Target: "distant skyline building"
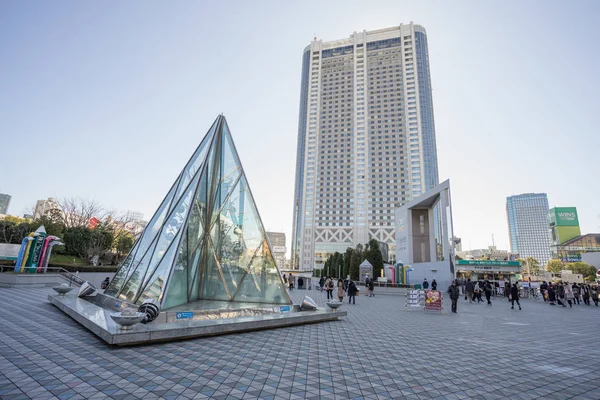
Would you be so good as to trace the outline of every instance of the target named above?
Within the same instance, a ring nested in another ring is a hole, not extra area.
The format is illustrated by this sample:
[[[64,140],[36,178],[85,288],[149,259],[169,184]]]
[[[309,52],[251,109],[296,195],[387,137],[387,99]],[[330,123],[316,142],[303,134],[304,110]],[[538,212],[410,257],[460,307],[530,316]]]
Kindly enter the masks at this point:
[[[10,203],[11,200],[11,196],[7,194],[0,193],[0,214],[8,214],[8,210]]]
[[[274,258],[279,268],[284,268],[286,264],[286,254],[287,250],[286,245],[286,237],[285,233],[281,232],[266,232],[268,238],[271,246]]]
[[[426,29],[412,23],[395,27],[371,31],[354,32],[349,38],[326,42],[315,38],[303,53],[292,237],[292,268],[304,270],[319,268],[332,253],[367,243],[372,237],[389,245],[391,254],[395,254],[394,224],[394,210],[438,184],[438,168]]]
[[[527,193],[508,197],[506,207],[509,231],[509,238],[512,253],[518,253],[521,258],[532,257],[538,260],[542,269],[551,258],[550,251],[550,237],[548,229],[548,223],[549,205],[546,193]]]
[[[53,198],[49,198],[46,200],[38,200],[34,210],[33,219],[37,219],[44,216],[51,210],[56,209],[60,209],[57,201]]]

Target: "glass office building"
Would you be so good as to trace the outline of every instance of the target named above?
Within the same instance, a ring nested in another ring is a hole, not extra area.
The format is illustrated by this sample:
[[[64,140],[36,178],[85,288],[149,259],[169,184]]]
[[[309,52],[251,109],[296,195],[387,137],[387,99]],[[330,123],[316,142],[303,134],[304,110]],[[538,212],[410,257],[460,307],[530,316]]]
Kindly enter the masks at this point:
[[[292,240],[292,267],[303,270],[317,268],[335,251],[344,252],[346,248],[366,243],[372,238],[389,245],[391,255],[395,253],[395,234],[394,209],[421,195],[438,184],[438,167],[426,30],[422,27],[411,23],[391,28],[353,33],[349,38],[328,42],[316,39],[305,49],[303,56]]]
[[[0,193],[0,214],[7,214],[11,199],[11,195],[5,194]]]
[[[540,264],[543,269],[550,259],[550,237],[548,229],[548,221],[549,205],[546,193],[527,193],[508,197],[506,207],[509,231],[509,236],[511,248],[511,252],[519,254],[521,258],[532,257],[536,259]]]

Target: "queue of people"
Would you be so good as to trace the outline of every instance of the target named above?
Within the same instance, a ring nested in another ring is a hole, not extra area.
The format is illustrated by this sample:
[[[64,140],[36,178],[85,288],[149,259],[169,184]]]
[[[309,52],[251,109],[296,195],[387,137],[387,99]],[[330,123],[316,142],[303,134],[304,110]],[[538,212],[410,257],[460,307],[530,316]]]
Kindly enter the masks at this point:
[[[581,305],[581,303],[588,306],[593,302],[595,306],[599,306],[599,287],[596,283],[592,284],[585,283],[581,284],[575,283],[571,284],[567,282],[548,283],[544,281],[540,286],[540,290],[544,299],[544,302],[548,302],[551,305],[558,305],[563,307],[567,307],[567,303],[571,309],[575,305]]]

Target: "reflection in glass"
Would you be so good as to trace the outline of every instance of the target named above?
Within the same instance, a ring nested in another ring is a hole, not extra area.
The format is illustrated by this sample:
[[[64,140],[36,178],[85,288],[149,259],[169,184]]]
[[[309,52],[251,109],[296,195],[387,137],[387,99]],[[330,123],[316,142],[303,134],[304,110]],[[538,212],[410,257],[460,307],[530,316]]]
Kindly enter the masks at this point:
[[[140,303],[149,297],[158,300],[165,309],[201,299],[287,304],[291,302],[271,253],[261,221],[241,166],[225,119],[220,115],[180,175],[149,224],[115,276],[106,293],[128,301]]]

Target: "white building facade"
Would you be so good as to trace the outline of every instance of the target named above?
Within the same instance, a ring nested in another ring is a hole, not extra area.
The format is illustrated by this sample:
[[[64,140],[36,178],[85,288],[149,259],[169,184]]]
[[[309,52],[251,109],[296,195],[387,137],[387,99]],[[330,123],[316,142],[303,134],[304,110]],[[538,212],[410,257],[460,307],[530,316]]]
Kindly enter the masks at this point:
[[[366,243],[372,238],[388,244],[391,252],[395,254],[394,225],[394,209],[419,196],[439,183],[426,31],[423,27],[411,23],[391,28],[353,33],[349,38],[328,42],[315,39],[304,51],[299,123],[292,242],[292,268],[308,271],[323,264],[329,255]]]

